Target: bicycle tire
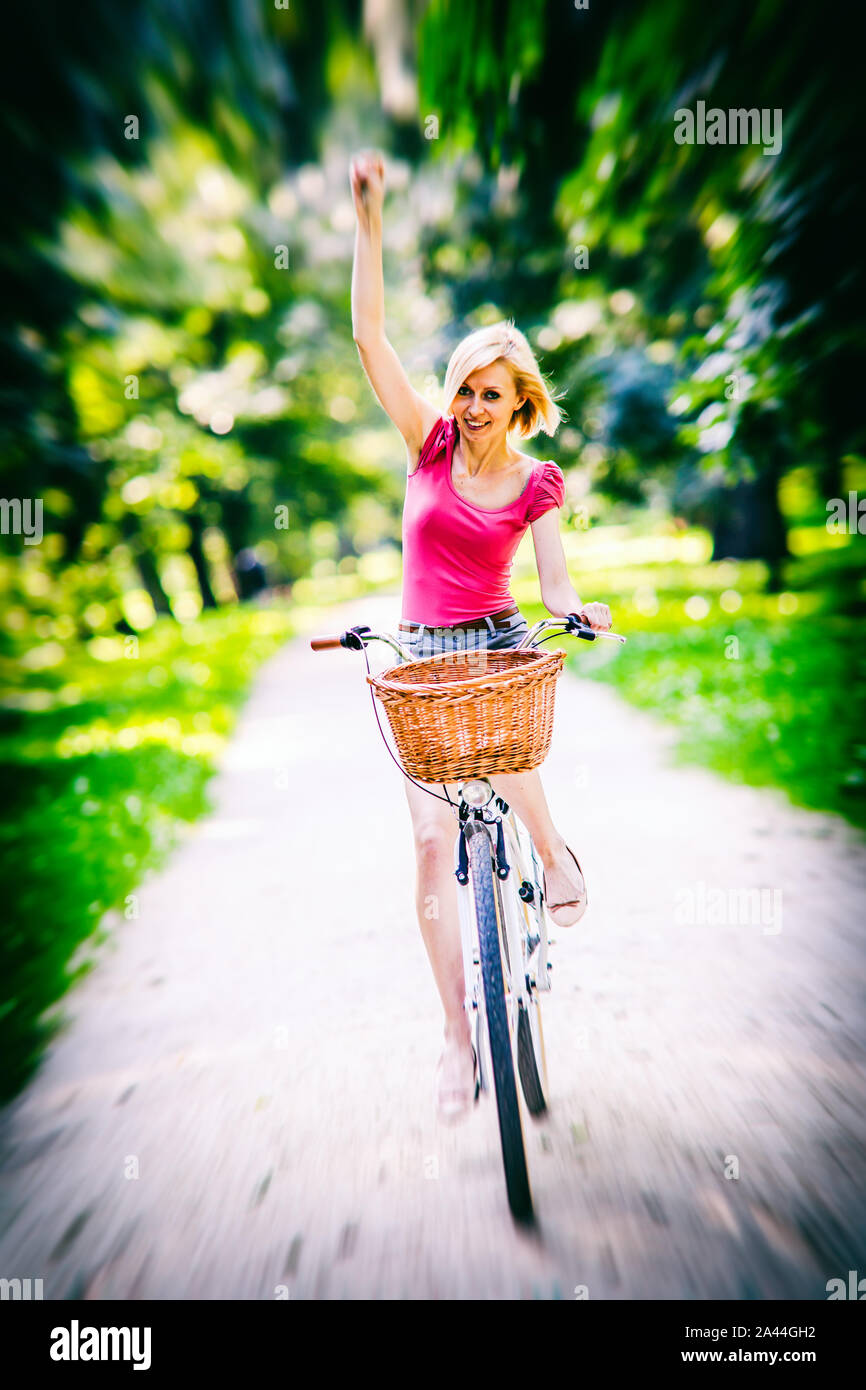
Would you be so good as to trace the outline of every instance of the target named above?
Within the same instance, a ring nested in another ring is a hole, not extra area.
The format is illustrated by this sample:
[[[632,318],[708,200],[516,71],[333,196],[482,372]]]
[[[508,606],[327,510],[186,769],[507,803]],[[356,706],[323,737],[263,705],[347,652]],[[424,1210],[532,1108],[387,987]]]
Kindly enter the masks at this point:
[[[538,1066],[530,1018],[527,1010],[522,1004],[518,1006],[518,1069],[522,1088],[528,1109],[534,1117],[545,1112],[547,1108],[544,1088]],[[538,1009],[537,1001],[532,1000],[532,1007]]]
[[[528,994],[528,1007],[518,1004],[516,1028],[517,1036],[517,1064],[521,1087],[527,1107],[534,1119],[547,1111],[546,1092],[548,1081],[539,1002],[534,992]],[[502,938],[505,970],[508,976],[508,988],[513,987],[507,934],[504,930],[505,914],[504,896],[506,892],[516,893],[515,883],[496,878],[494,882],[499,919],[503,926]],[[527,906],[522,900],[518,911],[523,913],[521,932],[528,929]],[[517,860],[512,866],[512,875],[517,871]],[[516,839],[517,830],[513,827]]]
[[[469,865],[475,905],[483,992],[507,1193],[510,1210],[517,1221],[531,1223],[534,1217],[517,1087],[505,999],[500,940],[495,901],[492,850],[485,832],[469,836]]]

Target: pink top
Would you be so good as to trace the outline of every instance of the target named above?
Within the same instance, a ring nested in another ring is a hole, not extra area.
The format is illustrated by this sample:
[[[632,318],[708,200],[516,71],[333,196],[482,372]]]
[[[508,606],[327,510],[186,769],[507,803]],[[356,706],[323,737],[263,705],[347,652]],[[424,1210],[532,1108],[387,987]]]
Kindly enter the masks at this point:
[[[563,505],[566,479],[553,461],[538,461],[524,490],[511,505],[496,509],[480,508],[460,495],[452,484],[451,467],[458,430],[456,419],[440,417],[423,445],[416,470],[408,476],[402,527],[404,576],[403,580],[402,619],[432,626],[447,626],[496,612],[514,603],[509,589],[513,556],[529,524],[550,509]]]

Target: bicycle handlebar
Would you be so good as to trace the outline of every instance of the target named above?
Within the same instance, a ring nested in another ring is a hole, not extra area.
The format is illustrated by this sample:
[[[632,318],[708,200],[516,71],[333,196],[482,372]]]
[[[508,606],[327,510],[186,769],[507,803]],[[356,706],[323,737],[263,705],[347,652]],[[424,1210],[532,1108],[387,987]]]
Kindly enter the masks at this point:
[[[340,647],[360,651],[370,641],[381,641],[410,661],[413,655],[388,633],[373,633],[367,625],[360,624],[340,634],[319,636],[310,640],[311,650],[318,651]],[[535,644],[536,640],[543,632],[575,635],[584,640],[593,641],[602,636],[624,644],[627,640],[624,636],[608,631],[597,630],[580,621],[578,614],[571,614],[561,619],[542,619],[532,627],[515,649],[524,649]]]

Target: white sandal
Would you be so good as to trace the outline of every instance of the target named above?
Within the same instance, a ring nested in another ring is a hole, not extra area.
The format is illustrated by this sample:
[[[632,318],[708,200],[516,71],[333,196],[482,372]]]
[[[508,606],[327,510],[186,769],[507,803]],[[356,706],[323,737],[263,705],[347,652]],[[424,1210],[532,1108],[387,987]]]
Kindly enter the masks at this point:
[[[576,899],[557,903],[547,902],[546,873],[543,873],[543,890],[547,909],[556,925],[564,927],[574,925],[581,919],[585,912],[588,904],[588,898],[584,875],[576,856],[569,846],[566,846],[573,859],[584,882],[584,893]],[[554,911],[565,907],[576,907],[581,909],[568,921],[552,917]]]
[[[446,1095],[453,1098],[442,1100],[441,1074],[444,1050],[437,1063],[435,1089],[435,1104],[440,1120],[446,1123],[453,1123],[461,1118],[467,1113],[479,1096],[480,1084],[477,1055],[473,1045],[473,1079],[472,1088],[456,1087],[452,1086],[447,1088]]]

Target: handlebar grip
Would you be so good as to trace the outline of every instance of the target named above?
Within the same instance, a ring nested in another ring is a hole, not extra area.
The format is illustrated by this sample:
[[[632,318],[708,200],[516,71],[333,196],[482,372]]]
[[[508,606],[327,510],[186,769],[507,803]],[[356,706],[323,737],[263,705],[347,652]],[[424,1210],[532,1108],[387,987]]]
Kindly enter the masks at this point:
[[[340,635],[334,636],[327,636],[312,638],[310,641],[311,648],[316,651],[340,647],[342,644]]]

